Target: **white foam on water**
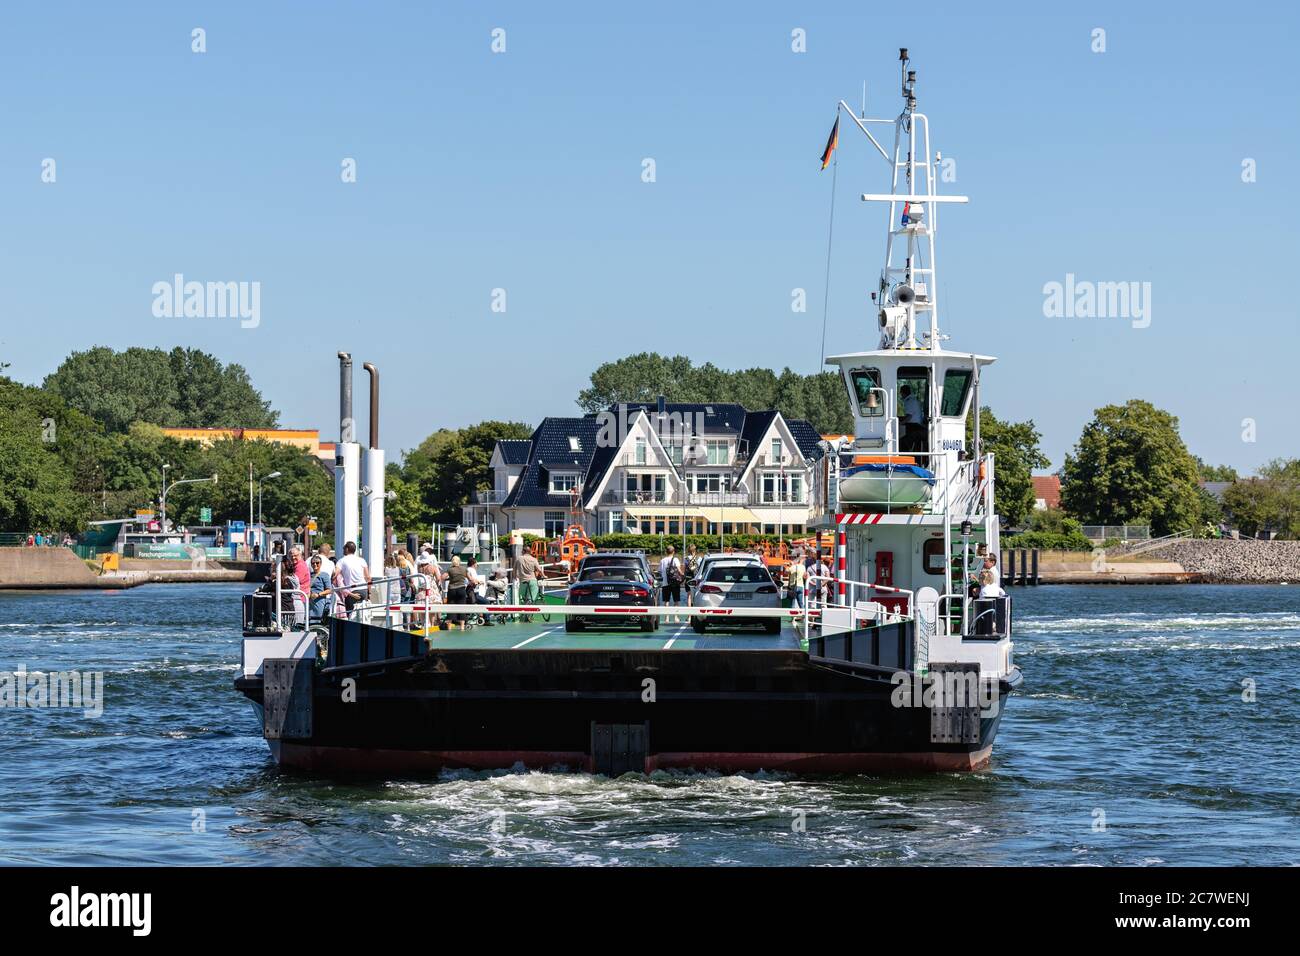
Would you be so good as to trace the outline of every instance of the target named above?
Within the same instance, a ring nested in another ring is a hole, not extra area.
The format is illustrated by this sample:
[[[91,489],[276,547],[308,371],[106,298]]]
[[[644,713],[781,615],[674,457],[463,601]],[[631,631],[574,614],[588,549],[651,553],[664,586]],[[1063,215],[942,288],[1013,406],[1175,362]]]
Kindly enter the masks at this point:
[[[0,623],[0,628],[21,629],[60,629],[94,627],[120,626],[118,621],[95,622],[90,621],[86,622],[14,622]]]
[[[1141,612],[1135,613],[1100,615],[1084,617],[1019,617],[1015,626],[1018,635],[1062,633],[1115,632],[1123,633],[1180,630],[1238,630],[1247,631],[1270,630],[1300,630],[1300,614],[1289,612],[1265,612],[1254,614],[1242,614],[1238,612],[1204,613],[1172,617]]]

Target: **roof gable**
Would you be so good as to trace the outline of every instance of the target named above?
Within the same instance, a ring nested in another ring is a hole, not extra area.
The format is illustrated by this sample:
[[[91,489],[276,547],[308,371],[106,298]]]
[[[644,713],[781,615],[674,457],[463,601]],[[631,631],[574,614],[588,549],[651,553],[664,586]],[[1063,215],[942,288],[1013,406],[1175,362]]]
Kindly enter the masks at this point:
[[[580,418],[545,418],[534,432],[530,442],[530,454],[524,469],[504,503],[503,507],[568,507],[570,499],[568,494],[550,494],[548,474],[552,470],[569,470],[585,474],[595,451],[597,428],[594,415]],[[578,450],[574,450],[570,442],[570,437],[578,439]]]

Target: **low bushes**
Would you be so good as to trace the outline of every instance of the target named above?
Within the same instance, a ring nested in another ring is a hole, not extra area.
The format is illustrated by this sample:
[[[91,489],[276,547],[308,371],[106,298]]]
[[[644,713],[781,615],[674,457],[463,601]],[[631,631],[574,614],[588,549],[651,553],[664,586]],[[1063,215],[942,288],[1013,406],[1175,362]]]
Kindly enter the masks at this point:
[[[1081,531],[1073,533],[1029,531],[1001,538],[1001,547],[1009,549],[1027,549],[1073,551],[1092,551],[1093,543],[1083,535]]]

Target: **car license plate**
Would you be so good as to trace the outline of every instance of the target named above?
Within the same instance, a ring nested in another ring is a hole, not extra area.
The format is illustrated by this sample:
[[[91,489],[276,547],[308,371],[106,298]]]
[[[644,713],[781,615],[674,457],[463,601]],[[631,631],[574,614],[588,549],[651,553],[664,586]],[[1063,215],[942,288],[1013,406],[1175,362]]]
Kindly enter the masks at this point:
[[[599,596],[603,599],[616,599],[619,595],[618,591],[613,590],[599,592]]]
[[[752,594],[745,592],[733,592],[727,595],[727,600],[751,600]]]

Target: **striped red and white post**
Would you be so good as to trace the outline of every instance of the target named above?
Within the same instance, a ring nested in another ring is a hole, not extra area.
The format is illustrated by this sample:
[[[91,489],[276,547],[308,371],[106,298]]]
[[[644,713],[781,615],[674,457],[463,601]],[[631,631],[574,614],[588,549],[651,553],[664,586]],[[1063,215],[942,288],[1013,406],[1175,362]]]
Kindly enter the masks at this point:
[[[838,554],[837,561],[838,592],[842,603],[846,595],[846,534],[841,525],[837,537],[837,550]]]

